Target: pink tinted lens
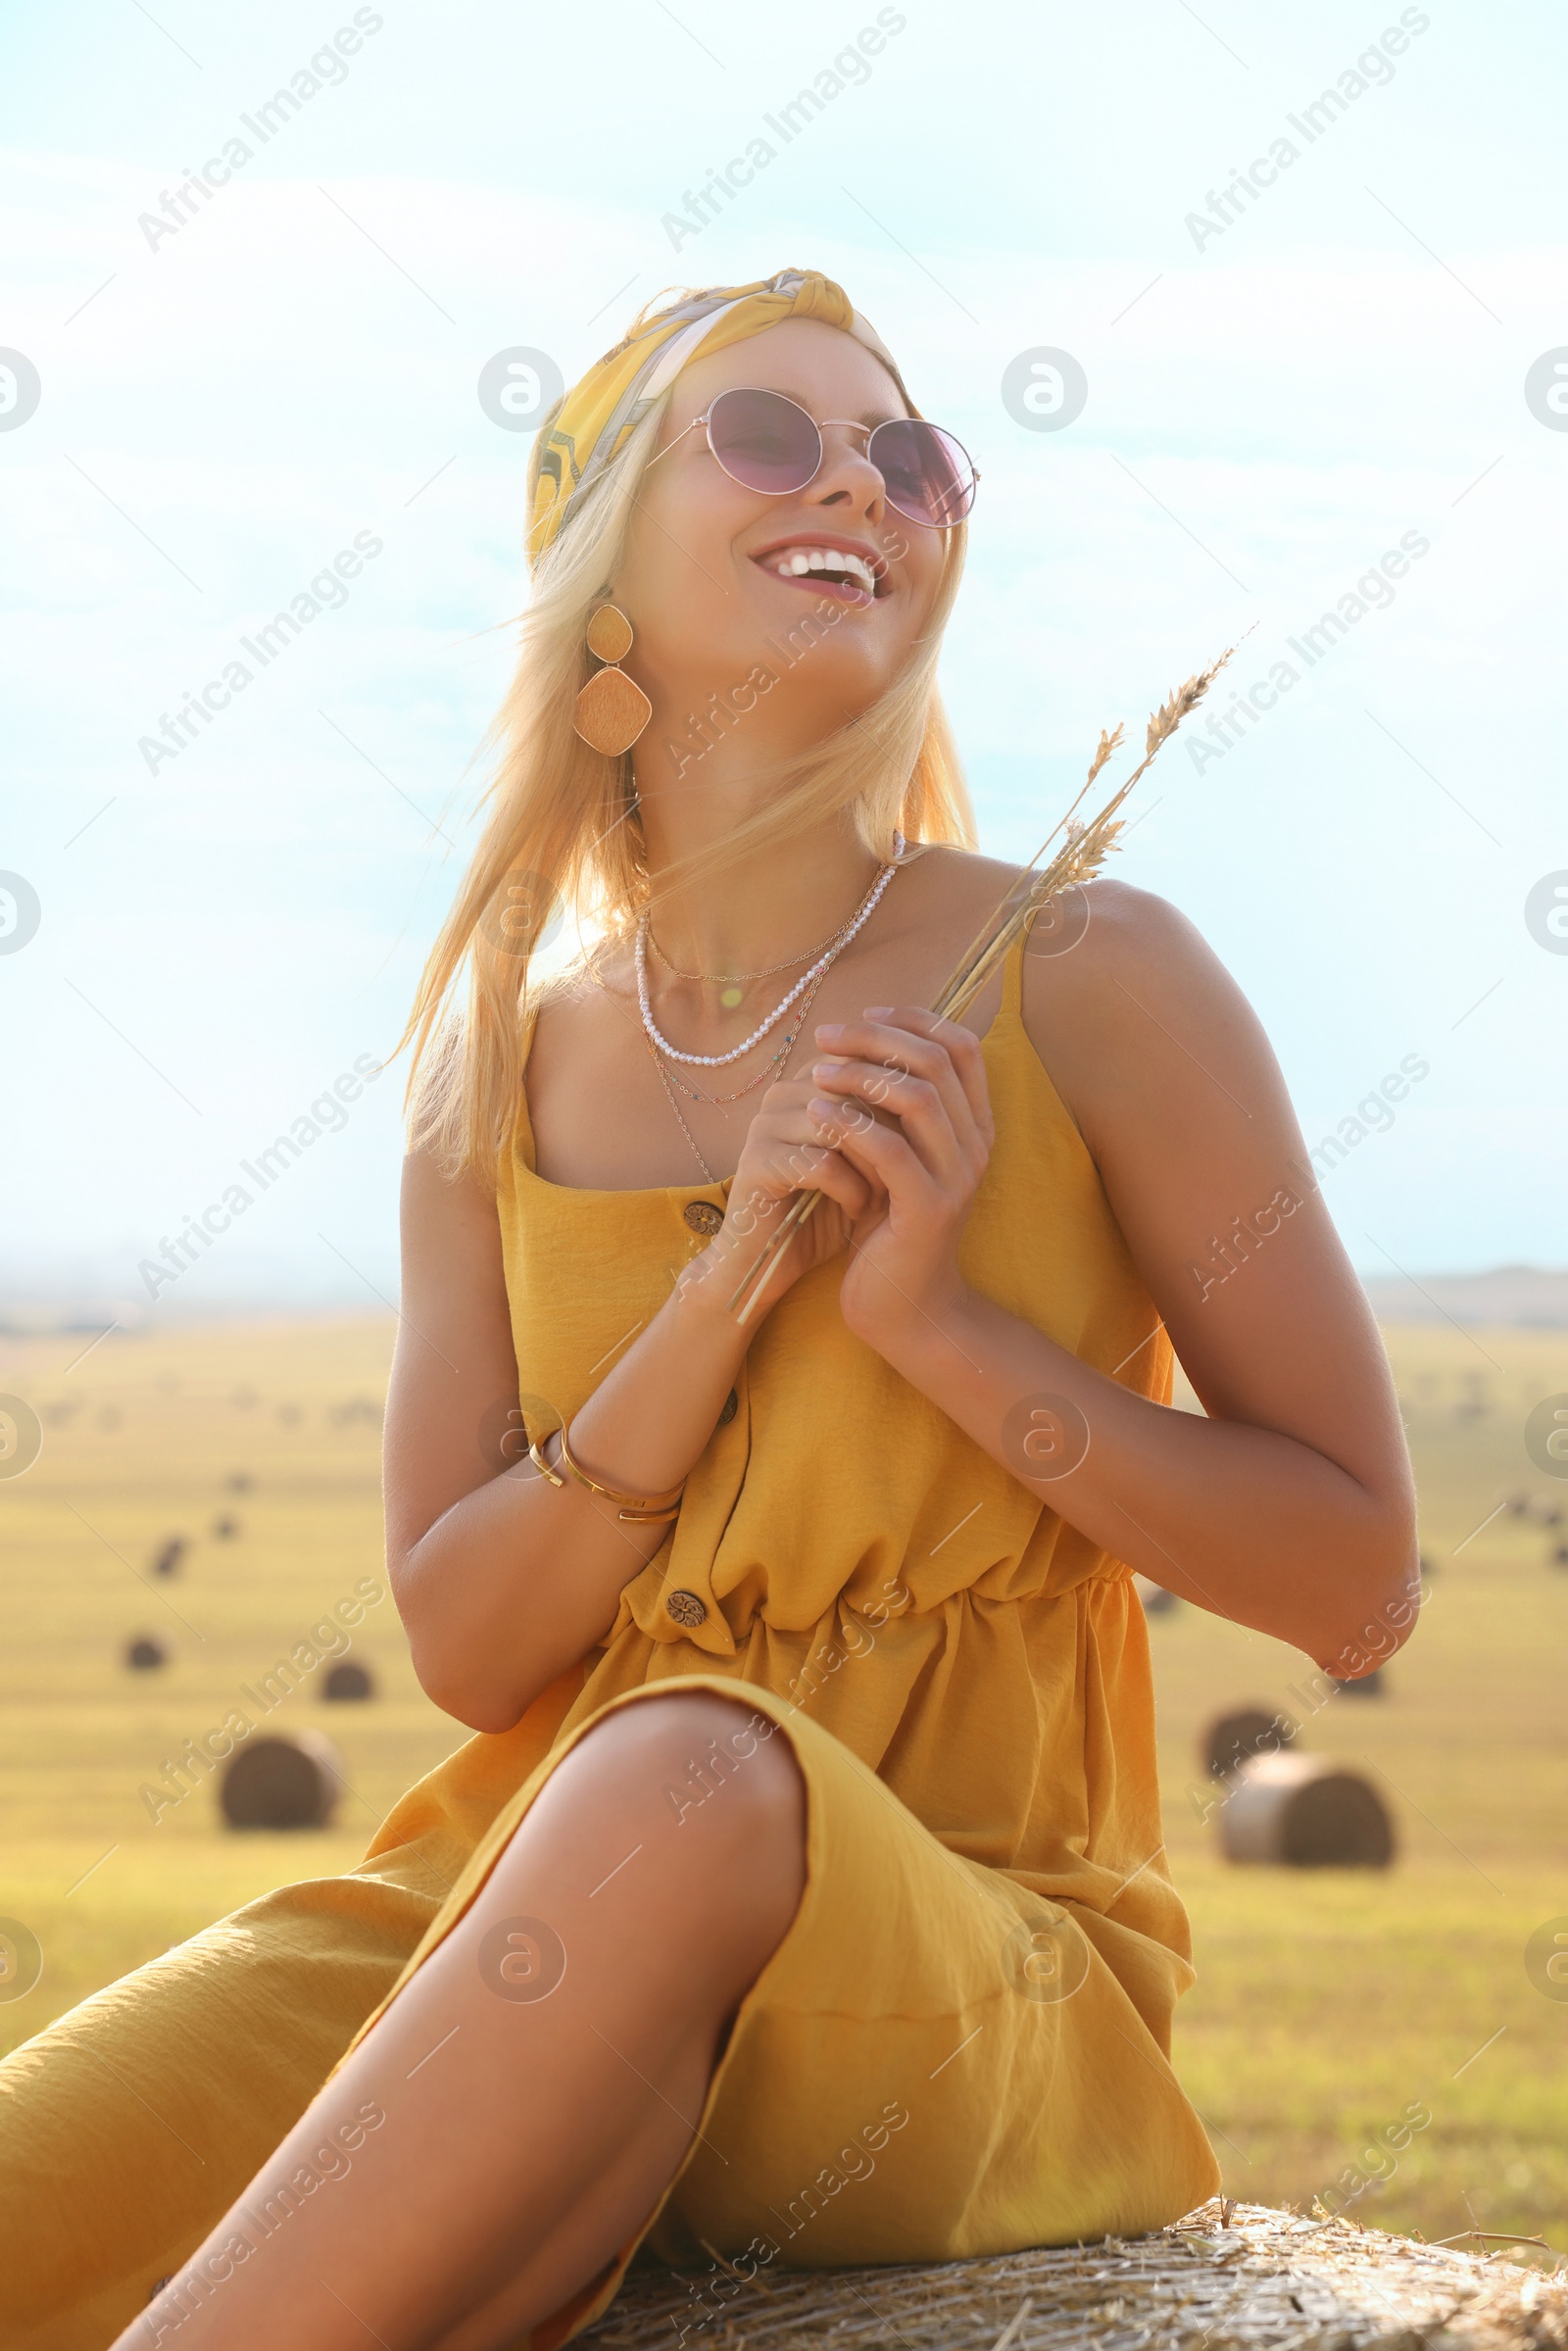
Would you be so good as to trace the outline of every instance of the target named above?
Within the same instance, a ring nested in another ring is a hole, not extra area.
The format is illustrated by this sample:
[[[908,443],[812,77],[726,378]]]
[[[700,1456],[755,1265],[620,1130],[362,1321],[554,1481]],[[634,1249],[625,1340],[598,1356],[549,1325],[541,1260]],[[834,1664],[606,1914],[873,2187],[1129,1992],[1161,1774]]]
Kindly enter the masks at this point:
[[[738,387],[719,393],[710,405],[708,431],[710,447],[724,469],[743,486],[778,496],[802,489],[814,477],[822,459],[822,442],[815,422],[806,411],[784,395],[764,389]]]
[[[973,505],[977,480],[970,460],[960,444],[943,429],[921,419],[891,419],[877,426],[867,446],[867,456],[883,476],[889,503],[907,518],[931,527],[950,527],[965,519]]]

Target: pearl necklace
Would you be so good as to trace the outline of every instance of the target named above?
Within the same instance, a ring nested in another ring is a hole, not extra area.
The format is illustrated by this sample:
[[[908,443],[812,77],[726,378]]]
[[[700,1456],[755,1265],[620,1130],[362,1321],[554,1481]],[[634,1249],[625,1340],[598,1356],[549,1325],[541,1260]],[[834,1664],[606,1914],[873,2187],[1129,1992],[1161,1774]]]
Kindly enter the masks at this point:
[[[676,1100],[676,1087],[692,1102],[714,1106],[729,1106],[772,1077],[781,1077],[804,1026],[815,990],[813,986],[800,1002],[794,1027],[786,1033],[778,1049],[757,1076],[730,1095],[722,1097],[705,1095],[672,1076],[649,1041],[646,1046],[675,1117],[705,1178],[710,1184],[717,1181],[696,1142]]]
[[[870,918],[898,868],[897,861],[885,865],[854,915],[827,948],[747,1040],[723,1053],[710,1055],[684,1053],[665,1040],[654,1019],[649,993],[646,947],[649,928],[649,911],[645,908],[639,917],[635,940],[635,964],[642,1022],[650,1045],[668,1059],[693,1066],[723,1067],[757,1048],[812,983],[821,977]],[[895,836],[895,859],[902,855],[905,844],[901,834]]]
[[[821,983],[820,978],[803,997],[796,1008],[793,1020],[769,1060],[757,1075],[730,1094],[722,1096],[705,1094],[676,1075],[672,1082],[690,1101],[712,1106],[729,1105],[767,1081],[775,1073],[782,1074],[782,1069],[803,1031],[814,996]],[[650,1042],[647,1048],[665,1081],[670,1083],[669,1074]]]

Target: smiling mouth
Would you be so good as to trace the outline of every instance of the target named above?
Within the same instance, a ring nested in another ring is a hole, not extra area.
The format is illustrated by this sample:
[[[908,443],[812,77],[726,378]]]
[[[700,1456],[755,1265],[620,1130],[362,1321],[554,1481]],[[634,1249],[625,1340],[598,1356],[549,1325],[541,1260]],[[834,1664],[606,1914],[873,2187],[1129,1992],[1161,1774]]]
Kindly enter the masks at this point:
[[[828,544],[821,546],[793,545],[770,550],[753,559],[764,571],[788,584],[853,606],[867,606],[889,591],[886,570],[876,573],[862,555]]]

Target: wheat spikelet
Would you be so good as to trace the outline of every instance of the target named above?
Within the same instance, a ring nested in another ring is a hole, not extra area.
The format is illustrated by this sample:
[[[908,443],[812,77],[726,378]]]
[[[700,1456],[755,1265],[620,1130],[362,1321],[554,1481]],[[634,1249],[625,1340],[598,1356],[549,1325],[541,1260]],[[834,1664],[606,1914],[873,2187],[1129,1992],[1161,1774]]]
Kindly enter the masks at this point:
[[[1094,781],[1109,758],[1121,745],[1125,733],[1122,724],[1118,723],[1110,733],[1102,730],[1098,747],[1090,765],[1085,788]]]

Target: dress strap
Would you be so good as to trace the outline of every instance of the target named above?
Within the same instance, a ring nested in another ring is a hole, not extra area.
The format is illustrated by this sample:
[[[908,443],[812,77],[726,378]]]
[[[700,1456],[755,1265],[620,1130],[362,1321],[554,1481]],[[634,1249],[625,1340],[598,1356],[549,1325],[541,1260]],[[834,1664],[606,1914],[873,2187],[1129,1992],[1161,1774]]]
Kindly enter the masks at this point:
[[[512,1148],[531,1173],[536,1170],[536,1151],[526,1090],[526,1075],[538,1015],[538,1006],[535,1001],[527,1006],[522,1017],[519,1039],[522,1068],[512,1137]]]

